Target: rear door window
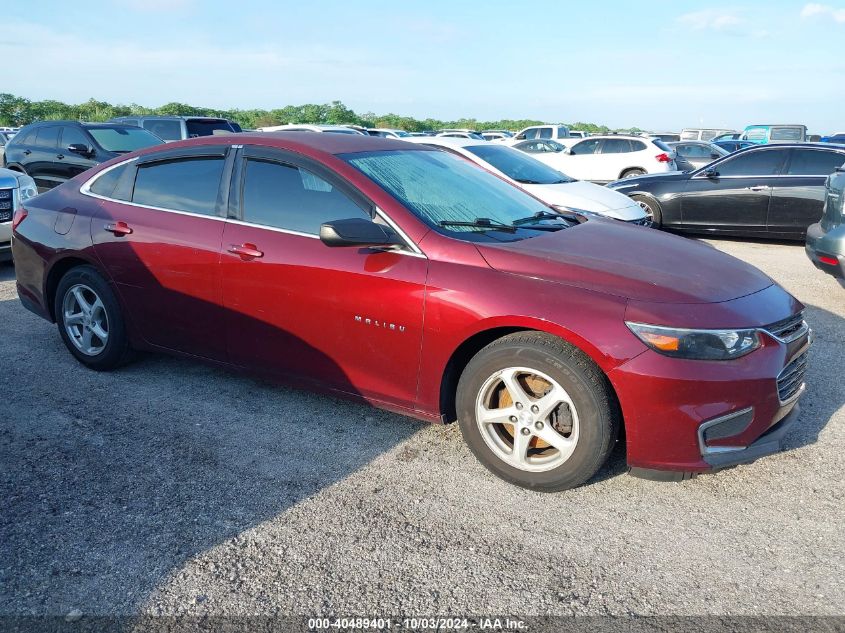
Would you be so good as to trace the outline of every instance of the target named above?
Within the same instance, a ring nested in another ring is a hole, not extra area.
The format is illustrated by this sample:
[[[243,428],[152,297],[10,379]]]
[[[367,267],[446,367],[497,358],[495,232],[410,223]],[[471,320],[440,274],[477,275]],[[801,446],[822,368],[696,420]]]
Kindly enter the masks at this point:
[[[552,128],[544,127],[546,128],[540,128],[539,133],[539,138],[547,139],[551,139],[552,137],[552,132],[553,132]]]
[[[632,151],[631,146],[631,141],[627,139],[605,139],[603,144],[601,153],[604,154],[627,153]]]
[[[131,202],[147,206],[211,216],[216,215],[216,205],[225,159],[216,157],[212,158],[203,157],[170,160],[165,162],[157,162],[140,165],[138,168]]]
[[[58,147],[59,134],[61,129],[59,126],[46,126],[38,129],[35,143],[39,148],[48,149],[54,149]]]
[[[835,152],[820,150],[798,149],[793,149],[790,164],[787,171],[787,175],[813,175],[826,176],[832,173],[845,162],[845,156]]]

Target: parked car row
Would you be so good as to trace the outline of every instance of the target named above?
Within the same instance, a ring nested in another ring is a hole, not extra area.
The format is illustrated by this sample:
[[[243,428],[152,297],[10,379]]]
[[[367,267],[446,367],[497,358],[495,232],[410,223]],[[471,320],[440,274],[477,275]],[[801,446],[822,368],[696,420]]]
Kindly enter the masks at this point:
[[[412,142],[352,134],[292,133],[209,136],[153,146],[116,157],[16,207],[13,224],[18,296],[25,307],[54,324],[71,355],[87,367],[108,371],[128,361],[131,350],[161,351],[357,399],[428,421],[457,421],[469,448],[490,471],[515,484],[540,491],[564,490],[585,482],[603,466],[624,427],[628,462],[634,475],[676,480],[750,461],[780,451],[803,392],[810,335],[801,304],[762,272],[703,243],[614,220],[557,209],[522,188],[537,179],[560,177],[501,144],[443,138]],[[553,182],[546,184],[590,197],[596,189],[583,183]],[[737,152],[721,161],[781,151],[774,146]],[[788,153],[779,171],[804,160]],[[648,175],[621,182],[647,183]]]
[[[684,232],[734,235],[804,240],[809,226],[820,219],[825,198],[825,184],[829,175],[845,163],[845,146],[820,143],[783,143],[750,147],[722,157],[695,170],[640,177],[610,183],[608,187],[624,193],[640,203],[653,220],[653,226]]]
[[[71,121],[44,121],[27,126],[17,133],[13,139],[6,144],[3,160],[6,168],[32,177],[41,191],[51,188],[101,163],[123,154],[147,147],[164,143],[161,138],[140,127],[121,123],[82,123]]]
[[[633,136],[611,135],[607,136],[592,136],[584,139],[570,138],[516,141],[512,146],[530,154],[541,161],[576,179],[605,183],[622,178],[629,178],[646,174],[669,172],[677,169],[675,151],[658,139]]]

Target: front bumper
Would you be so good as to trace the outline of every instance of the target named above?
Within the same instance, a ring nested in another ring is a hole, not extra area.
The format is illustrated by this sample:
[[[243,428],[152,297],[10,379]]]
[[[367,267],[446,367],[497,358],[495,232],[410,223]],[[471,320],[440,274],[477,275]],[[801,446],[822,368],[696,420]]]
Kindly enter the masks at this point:
[[[819,222],[808,227],[805,249],[807,256],[817,268],[839,280],[840,284],[845,285],[845,225],[839,225],[826,232]],[[827,263],[820,260],[820,255],[837,260],[838,264]]]
[[[780,450],[782,437],[798,416],[797,403],[803,393],[811,334],[805,326],[783,339],[761,330],[761,347],[746,356],[729,361],[706,361],[671,358],[649,350],[610,371],[608,375],[617,393],[625,422],[628,465],[633,473],[659,479],[679,479],[751,461]],[[752,295],[741,304],[764,303],[764,297]]]

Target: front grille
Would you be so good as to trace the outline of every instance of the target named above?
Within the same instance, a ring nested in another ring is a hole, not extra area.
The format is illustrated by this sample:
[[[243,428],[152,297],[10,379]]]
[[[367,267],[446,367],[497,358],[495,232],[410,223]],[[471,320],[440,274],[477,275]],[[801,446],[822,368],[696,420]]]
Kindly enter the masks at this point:
[[[13,189],[0,189],[0,222],[6,222],[11,221],[13,210]]]
[[[794,359],[782,370],[777,379],[778,395],[781,402],[786,402],[798,394],[803,384],[808,364],[808,352],[806,350]]]
[[[803,317],[803,311],[777,322],[776,322],[762,328],[779,339],[788,342],[801,336],[806,328]]]

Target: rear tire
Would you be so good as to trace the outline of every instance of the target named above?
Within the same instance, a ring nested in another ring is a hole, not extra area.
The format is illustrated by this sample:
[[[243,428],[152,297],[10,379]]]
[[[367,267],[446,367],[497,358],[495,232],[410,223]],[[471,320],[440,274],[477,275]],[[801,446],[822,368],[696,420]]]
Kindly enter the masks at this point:
[[[605,462],[618,436],[620,419],[615,397],[604,374],[584,353],[555,336],[540,332],[518,332],[495,341],[476,354],[464,370],[459,381],[456,400],[459,423],[464,439],[479,461],[495,475],[515,485],[542,492],[560,491],[579,486],[591,478]]]
[[[625,170],[621,173],[620,179],[625,179],[644,175],[646,174],[645,170],[638,168],[633,168]]]
[[[54,305],[55,318],[61,338],[72,355],[85,366],[98,371],[107,371],[115,369],[129,360],[131,353],[125,324],[117,298],[108,283],[94,267],[85,265],[73,268],[64,275],[58,285]]]
[[[630,197],[641,206],[647,215],[651,217],[651,222],[648,226],[652,228],[659,229],[662,227],[662,212],[659,204],[653,199],[649,197],[640,195],[635,195]]]

